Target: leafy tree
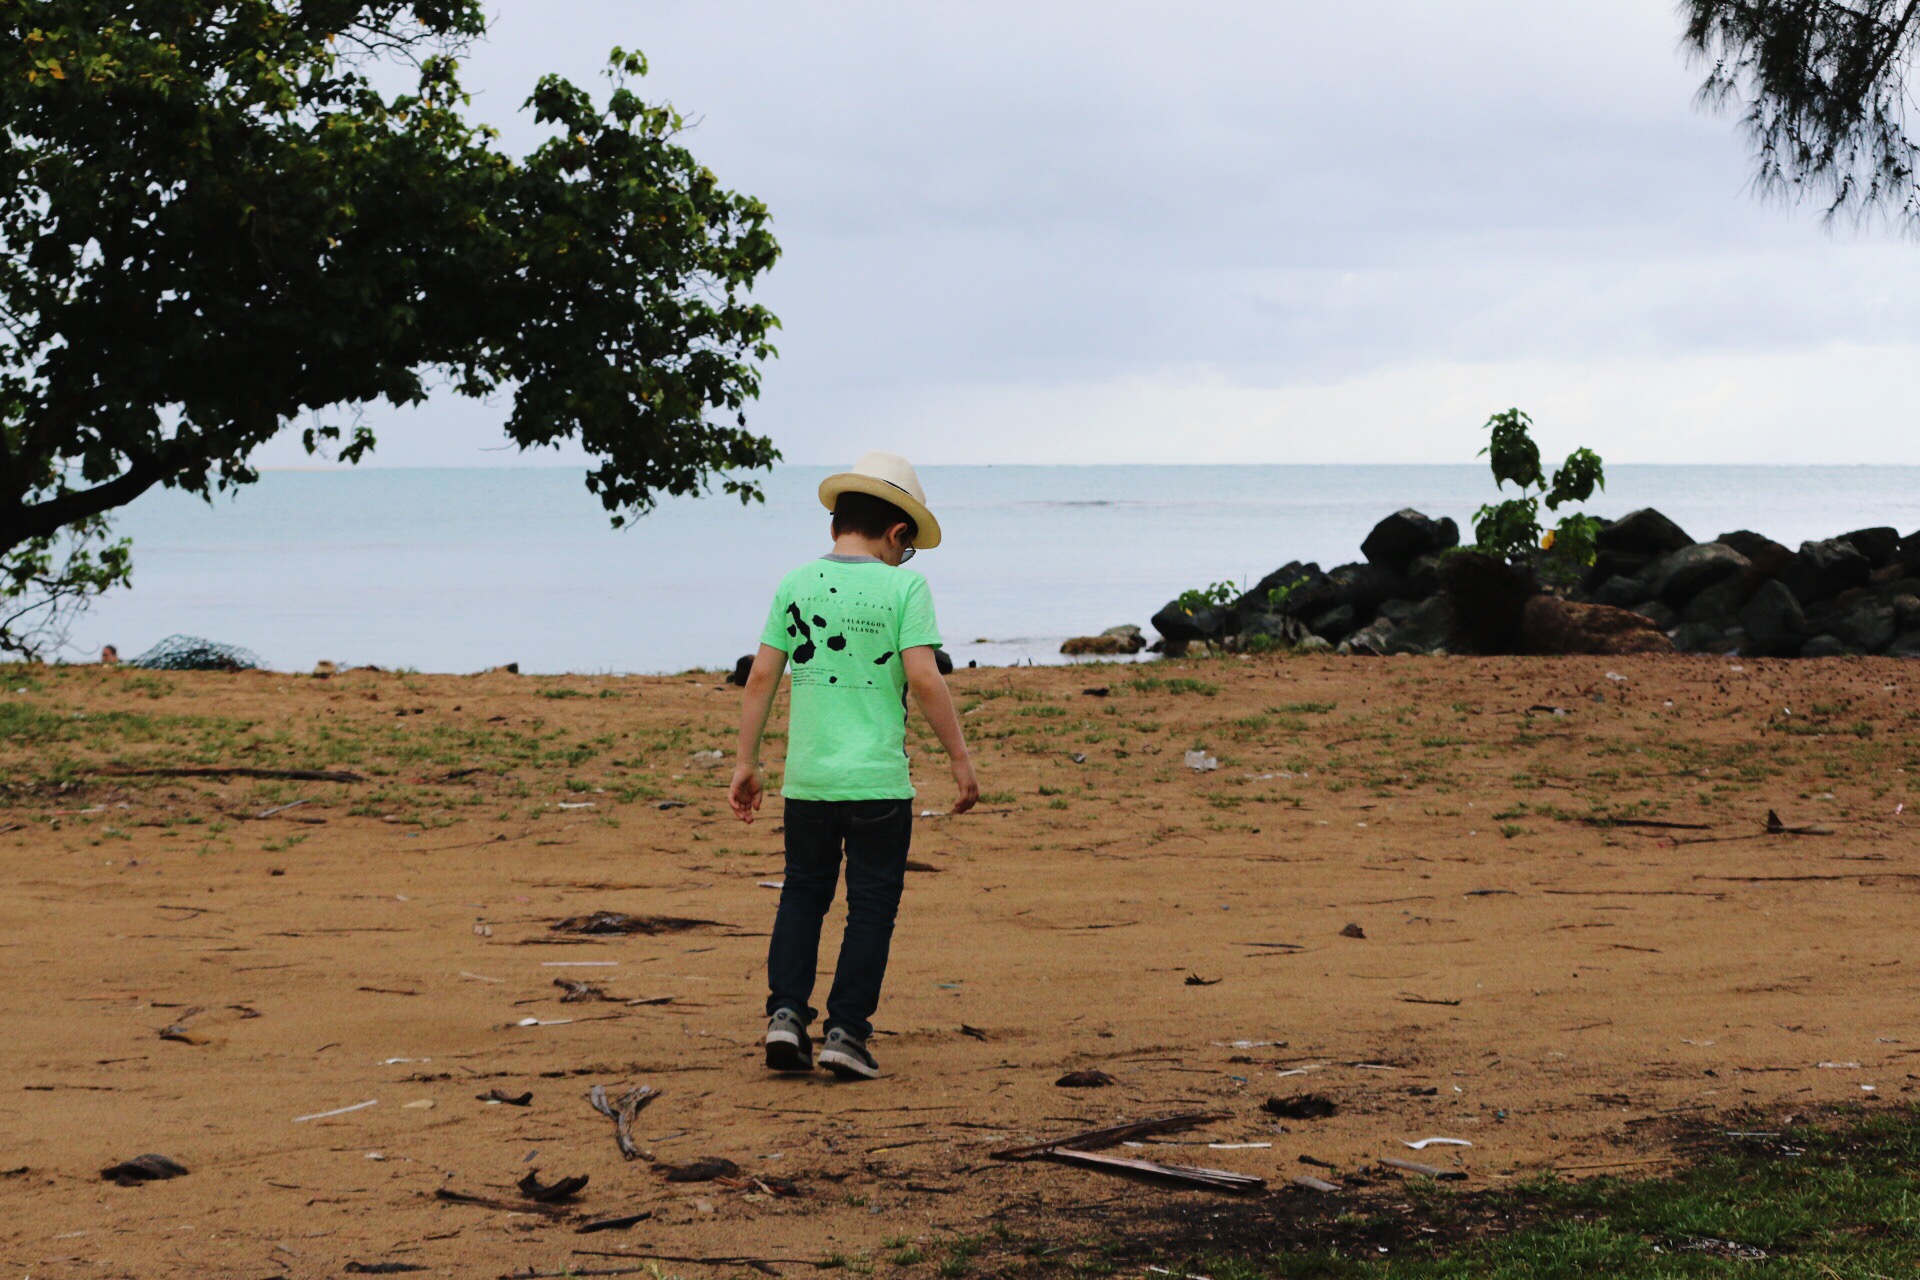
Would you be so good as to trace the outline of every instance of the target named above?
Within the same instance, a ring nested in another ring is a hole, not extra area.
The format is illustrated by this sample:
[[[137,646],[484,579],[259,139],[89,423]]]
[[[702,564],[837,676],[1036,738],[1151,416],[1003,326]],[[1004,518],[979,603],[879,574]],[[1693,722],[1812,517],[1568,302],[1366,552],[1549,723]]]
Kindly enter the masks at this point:
[[[1796,200],[1815,192],[1826,199],[1828,217],[1883,210],[1911,231],[1920,232],[1920,185],[1915,181],[1920,152],[1905,120],[1913,99],[1908,79],[1920,46],[1920,0],[1683,0],[1686,45],[1709,69],[1700,97],[1710,106],[1735,108],[1756,152],[1757,184],[1762,191]]]
[[[704,492],[714,480],[746,501],[760,493],[739,471],[767,467],[779,454],[744,422],[776,319],[746,295],[778,256],[763,204],[729,191],[676,140],[682,118],[628,87],[646,68],[641,55],[614,50],[605,105],[559,77],[541,79],[528,104],[550,136],[525,158],[504,154],[492,129],[467,121],[455,55],[486,28],[481,0],[0,0],[0,600],[76,600],[129,578],[127,544],[108,542],[107,514],[157,485],[210,495],[254,480],[253,450],[298,421],[306,447],[357,462],[375,447],[360,408],[419,403],[437,383],[470,398],[510,390],[506,434],[524,450],[575,439],[595,461],[586,481],[619,526],[667,495]],[[381,64],[409,68],[410,91],[385,94],[372,81]],[[8,625],[0,647],[32,651],[31,631]]]
[[[1490,445],[1479,453],[1488,457],[1497,487],[1504,489],[1510,481],[1518,487],[1521,496],[1481,507],[1473,517],[1477,550],[1514,565],[1537,564],[1544,577],[1563,583],[1577,578],[1596,559],[1596,538],[1602,522],[1587,514],[1571,513],[1561,517],[1553,529],[1543,531],[1539,516],[1542,503],[1552,512],[1571,502],[1585,502],[1596,489],[1605,489],[1602,460],[1588,448],[1575,449],[1549,479],[1544,472],[1538,447],[1531,436],[1532,419],[1520,410],[1512,408],[1489,419]]]

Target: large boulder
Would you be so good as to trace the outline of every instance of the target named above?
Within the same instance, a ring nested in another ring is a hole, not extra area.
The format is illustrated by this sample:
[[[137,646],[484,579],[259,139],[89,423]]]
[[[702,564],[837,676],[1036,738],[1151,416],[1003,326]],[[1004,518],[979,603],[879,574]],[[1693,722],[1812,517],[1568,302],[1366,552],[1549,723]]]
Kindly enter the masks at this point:
[[[1654,596],[1671,607],[1681,609],[1704,589],[1731,577],[1740,575],[1750,568],[1750,561],[1731,547],[1716,542],[1693,545],[1672,553],[1665,557],[1651,585]]]
[[[1780,574],[1779,580],[1785,583],[1803,605],[1831,598],[1848,589],[1866,583],[1872,572],[1872,566],[1865,556],[1850,543],[1837,539],[1803,542],[1798,552]]]
[[[1165,640],[1182,644],[1221,638],[1228,620],[1227,610],[1220,608],[1204,608],[1189,614],[1176,599],[1169,602],[1151,618],[1151,624]]]
[[[1406,577],[1386,566],[1374,563],[1357,563],[1340,566],[1328,573],[1327,580],[1341,604],[1351,607],[1361,620],[1372,620],[1382,602],[1407,594]]]
[[[1527,654],[1568,654],[1619,655],[1673,652],[1673,643],[1642,614],[1610,606],[1575,602],[1544,594],[1531,597],[1524,606],[1522,633]]]
[[[1890,602],[1867,598],[1858,601],[1829,620],[1825,629],[1828,634],[1864,652],[1878,652],[1891,644],[1896,634],[1896,610]]]
[[[1694,544],[1694,540],[1674,522],[1653,508],[1643,508],[1601,527],[1595,539],[1598,550],[1650,556],[1657,556],[1681,550]]]
[[[1632,607],[1632,611],[1646,617],[1661,631],[1669,631],[1680,624],[1681,620],[1677,612],[1658,600],[1650,600]]]
[[[1454,520],[1444,517],[1437,521],[1410,507],[1397,512],[1378,523],[1363,541],[1361,549],[1368,562],[1384,566],[1399,575],[1405,575],[1415,558],[1449,549],[1459,544],[1459,528]]]
[[[1124,625],[1108,629],[1095,636],[1072,637],[1063,643],[1059,652],[1068,656],[1111,656],[1136,654],[1145,648],[1147,642],[1138,626]]]
[[[1840,535],[1836,540],[1850,545],[1867,559],[1871,568],[1878,569],[1893,561],[1902,541],[1897,529],[1890,527],[1870,527]]]
[[[1417,654],[1438,655],[1447,653],[1455,631],[1454,607],[1450,599],[1444,595],[1435,595],[1415,606],[1387,632],[1385,649],[1388,654]]]
[[[1681,611],[1682,623],[1703,624],[1724,632],[1739,627],[1739,612],[1755,592],[1743,574],[1736,574],[1698,592]]]
[[[1383,656],[1387,653],[1388,637],[1392,629],[1391,623],[1377,622],[1355,632],[1337,645],[1335,651],[1341,655]]]
[[[1671,642],[1676,650],[1687,653],[1705,653],[1731,655],[1739,652],[1745,641],[1744,633],[1737,627],[1729,629],[1702,622],[1684,622],[1671,633]]]
[[[1243,631],[1252,616],[1273,612],[1285,612],[1303,618],[1332,606],[1338,599],[1318,563],[1292,561],[1262,578],[1255,586],[1231,605],[1228,629],[1235,632]],[[1277,608],[1272,599],[1273,592],[1285,592],[1284,606]]]
[[[1616,574],[1604,580],[1590,595],[1591,602],[1617,607],[1631,607],[1650,598],[1650,593],[1647,585],[1634,577]]]
[[[1642,581],[1647,575],[1648,567],[1657,557],[1645,553],[1602,549],[1596,552],[1596,557],[1586,576],[1586,582],[1590,585],[1601,584],[1614,577],[1624,577]]]
[[[1888,657],[1920,658],[1920,630],[1914,630],[1901,634],[1886,651]]]
[[[1891,601],[1895,611],[1897,628],[1903,634],[1907,632],[1920,629],[1920,592],[1903,592],[1894,596]]]
[[[1815,658],[1861,656],[1864,651],[1835,636],[1828,634],[1820,634],[1808,639],[1802,647],[1800,656],[1804,658]]]
[[[1312,617],[1307,624],[1309,631],[1335,644],[1362,624],[1361,615],[1351,605],[1339,604]]]
[[[1424,599],[1441,591],[1440,566],[1443,554],[1437,552],[1415,558],[1406,571],[1406,588],[1409,598]]]
[[[1748,581],[1755,584],[1778,576],[1792,558],[1793,552],[1782,544],[1750,530],[1737,530],[1721,534],[1715,541],[1733,548],[1749,560],[1750,567],[1746,575]]]
[[[1764,583],[1740,611],[1739,620],[1747,638],[1743,651],[1753,656],[1791,657],[1798,652],[1803,641],[1806,627],[1805,615],[1799,600],[1787,586],[1777,580]]]
[[[1905,567],[1909,573],[1920,576],[1920,529],[1903,537],[1895,552],[1895,559]]]

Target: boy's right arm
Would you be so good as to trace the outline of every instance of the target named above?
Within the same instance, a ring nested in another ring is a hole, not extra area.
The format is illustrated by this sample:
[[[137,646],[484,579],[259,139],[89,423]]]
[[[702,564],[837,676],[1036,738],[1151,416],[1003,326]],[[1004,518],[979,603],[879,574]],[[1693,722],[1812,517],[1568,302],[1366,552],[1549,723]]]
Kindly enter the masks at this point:
[[[745,823],[751,823],[764,798],[764,788],[759,769],[760,742],[786,662],[787,653],[763,642],[758,649],[747,680],[743,700],[735,771],[729,790],[729,804],[736,816]]]

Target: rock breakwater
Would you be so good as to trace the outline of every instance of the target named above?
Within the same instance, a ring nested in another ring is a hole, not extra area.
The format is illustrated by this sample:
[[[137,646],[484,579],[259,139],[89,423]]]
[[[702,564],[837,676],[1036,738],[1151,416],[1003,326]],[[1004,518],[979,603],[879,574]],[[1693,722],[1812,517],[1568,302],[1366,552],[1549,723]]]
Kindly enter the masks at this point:
[[[1526,653],[1538,654],[1683,652],[1776,657],[1824,657],[1872,654],[1920,657],[1920,531],[1903,536],[1892,527],[1865,528],[1789,548],[1753,531],[1737,529],[1701,543],[1658,510],[1646,507],[1600,527],[1593,564],[1575,581],[1544,584],[1537,565],[1511,564],[1461,545],[1456,522],[1407,509],[1381,520],[1362,543],[1363,560],[1326,570],[1311,561],[1286,563],[1234,599],[1198,606],[1173,600],[1152,617],[1159,653],[1180,653],[1196,643],[1249,652],[1288,648],[1357,654]]]

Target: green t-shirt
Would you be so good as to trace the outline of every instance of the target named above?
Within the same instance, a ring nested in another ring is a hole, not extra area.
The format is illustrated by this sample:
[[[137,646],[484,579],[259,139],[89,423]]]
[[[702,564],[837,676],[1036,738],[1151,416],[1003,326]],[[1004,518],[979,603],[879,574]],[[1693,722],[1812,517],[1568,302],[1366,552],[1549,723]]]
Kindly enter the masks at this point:
[[[940,646],[931,593],[922,574],[874,559],[826,556],[787,574],[777,588],[762,642],[789,654],[792,690],[783,796],[806,800],[906,799],[914,796],[905,749],[906,677],[900,652],[916,646]]]

